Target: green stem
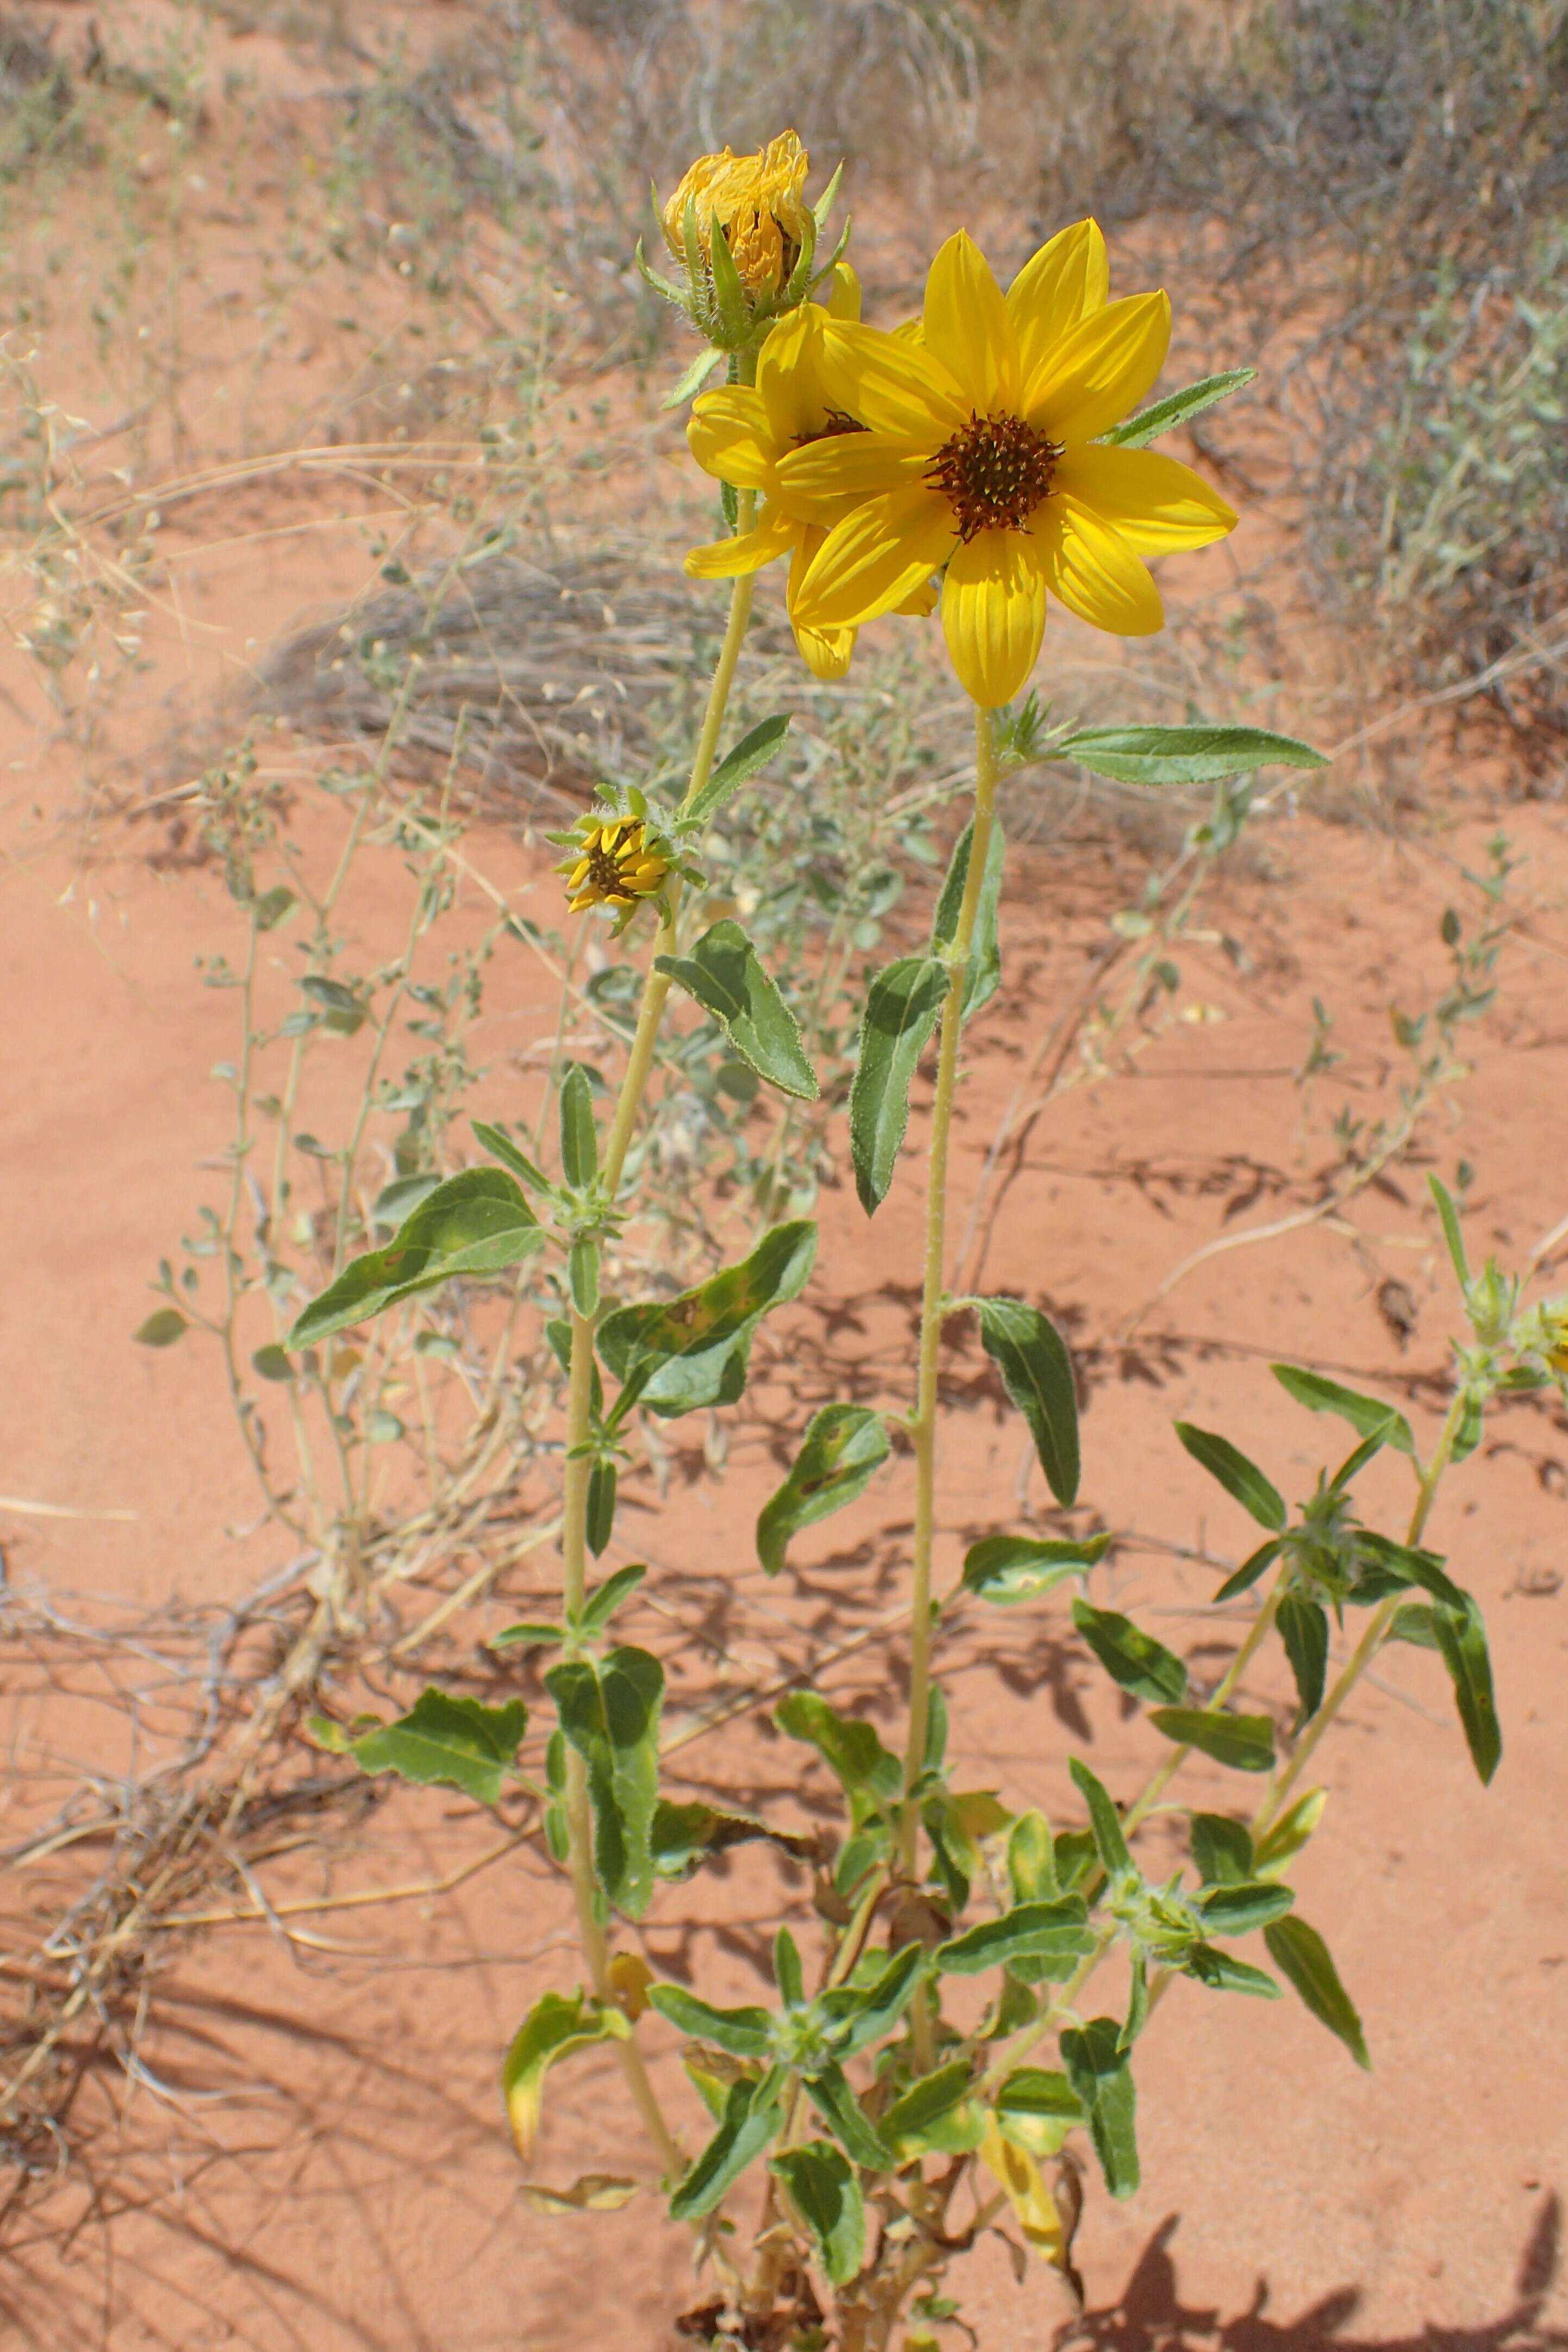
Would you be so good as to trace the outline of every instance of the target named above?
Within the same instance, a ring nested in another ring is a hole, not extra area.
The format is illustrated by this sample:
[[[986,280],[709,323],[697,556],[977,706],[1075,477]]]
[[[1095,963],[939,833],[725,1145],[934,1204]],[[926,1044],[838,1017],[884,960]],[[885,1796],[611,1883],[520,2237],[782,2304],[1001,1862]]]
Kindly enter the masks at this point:
[[[606,1148],[604,1171],[606,1185],[613,1197],[618,1184],[654,1056],[657,1036],[671,983],[650,961],[631,1050]],[[728,625],[710,688],[689,782],[681,804],[687,806],[706,783],[714,761],[720,731],[751,613],[754,581],[751,573],[734,581]],[[655,941],[654,958],[676,952],[679,895],[679,882],[671,882],[666,895],[667,904]]]
[[[931,1560],[935,1516],[936,1427],[940,1347],[944,1311],[945,1227],[948,1156],[968,962],[986,859],[1000,774],[991,712],[976,708],[976,785],[973,827],[963,899],[950,957],[950,983],[942,1015],[939,1056],[929,1144],[925,1248],[916,1412],[911,1426],[917,1477],[912,1569],[910,1722],[904,1769],[905,1802],[900,1828],[901,1860],[906,1873],[913,1873],[917,1853],[918,1814],[908,1799],[924,1766],[930,1710]]]
[[[581,1610],[586,1587],[586,1511],[592,1465],[584,1450],[590,1436],[595,1348],[593,1321],[572,1312],[562,1534],[563,1600],[568,1613]],[[595,1990],[602,2000],[613,1998],[608,1975],[608,1952],[593,1858],[593,1824],[584,1763],[570,1748],[566,1760],[565,1804],[570,1871],[584,1952]],[[649,1074],[669,983],[649,961],[638,1019],[605,1150],[603,1174],[607,1197],[614,1202]],[[748,572],[733,582],[729,618],[682,805],[689,804],[711,773],[721,730],[752,608],[753,579]],[[681,2169],[682,2157],[663,2113],[634,2037],[616,2044],[629,2088],[668,2176]],[[655,944],[655,955],[675,951],[679,886],[672,884]],[[753,501],[749,494],[742,502],[741,529],[750,523]]]

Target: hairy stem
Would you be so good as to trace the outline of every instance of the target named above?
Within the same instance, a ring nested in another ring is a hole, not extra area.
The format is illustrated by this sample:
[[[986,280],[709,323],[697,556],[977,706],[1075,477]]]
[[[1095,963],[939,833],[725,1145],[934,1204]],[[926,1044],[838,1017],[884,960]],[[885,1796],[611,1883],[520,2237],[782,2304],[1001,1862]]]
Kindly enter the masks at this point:
[[[906,1873],[915,1866],[919,1819],[908,1798],[924,1766],[930,1710],[931,1560],[935,1512],[936,1427],[940,1346],[944,1311],[945,1231],[948,1155],[967,970],[993,820],[999,772],[991,712],[976,709],[976,785],[973,826],[965,884],[950,960],[950,985],[942,1013],[939,1055],[929,1143],[925,1247],[916,1412],[911,1426],[916,1465],[916,1506],[912,1551],[910,1698],[904,1773],[905,1803],[901,1826],[901,1857]]]
[[[586,1580],[586,1512],[592,1465],[584,1450],[590,1437],[594,1358],[594,1324],[574,1309],[572,1313],[562,1537],[563,1597],[567,1612],[582,1609]],[[571,1748],[566,1759],[566,1809],[570,1871],[585,1960],[597,1996],[610,1998],[607,1945],[600,1911],[593,1853],[593,1826],[584,1763]],[[602,1166],[606,1193],[614,1202],[652,1064],[658,1028],[670,984],[650,963],[637,1022]],[[712,770],[718,740],[752,607],[753,577],[744,573],[733,583],[728,624],[709,695],[683,806],[700,792]],[[668,2175],[679,2170],[683,2158],[666,2121],[635,2037],[616,2045],[629,2088]],[[674,952],[679,908],[679,885],[671,885],[654,954]],[[749,495],[742,502],[739,525],[748,527],[754,501]]]

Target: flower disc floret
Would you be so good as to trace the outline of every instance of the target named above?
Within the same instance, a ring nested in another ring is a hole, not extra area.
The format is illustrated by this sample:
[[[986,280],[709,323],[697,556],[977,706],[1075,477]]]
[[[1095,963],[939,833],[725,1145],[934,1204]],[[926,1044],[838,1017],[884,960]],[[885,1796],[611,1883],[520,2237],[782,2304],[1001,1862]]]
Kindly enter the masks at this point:
[[[975,415],[939,448],[923,478],[946,498],[952,506],[961,541],[966,544],[985,529],[1021,529],[1049,492],[1061,447],[1022,418],[1005,415],[982,417]]]

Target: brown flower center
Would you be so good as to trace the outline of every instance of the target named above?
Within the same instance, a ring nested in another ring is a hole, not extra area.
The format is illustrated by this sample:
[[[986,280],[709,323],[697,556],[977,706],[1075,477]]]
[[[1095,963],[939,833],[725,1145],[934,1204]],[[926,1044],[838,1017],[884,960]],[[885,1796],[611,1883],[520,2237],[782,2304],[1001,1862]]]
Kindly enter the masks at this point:
[[[937,450],[924,478],[928,485],[946,497],[953,509],[962,541],[966,543],[985,529],[1019,529],[1049,493],[1061,446],[1022,419],[1005,415],[983,417],[975,414]]]
[[[826,421],[815,430],[795,436],[795,446],[801,448],[828,438],[864,432],[869,429],[844,412],[830,408],[826,412]]]

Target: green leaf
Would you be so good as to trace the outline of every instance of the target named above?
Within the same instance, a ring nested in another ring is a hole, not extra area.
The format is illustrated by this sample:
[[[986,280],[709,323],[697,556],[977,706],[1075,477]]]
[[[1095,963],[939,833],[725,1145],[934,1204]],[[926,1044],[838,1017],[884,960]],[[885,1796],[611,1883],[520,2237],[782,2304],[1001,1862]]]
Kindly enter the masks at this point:
[[[560,1087],[559,1104],[561,1162],[565,1183],[575,1191],[584,1191],[594,1182],[598,1168],[597,1139],[590,1079],[582,1066],[573,1062],[566,1066]]]
[[[1145,1633],[1122,1614],[1099,1610],[1076,1596],[1071,1605],[1074,1624],[1105,1670],[1121,1687],[1151,1703],[1179,1703],[1186,1694],[1187,1674],[1184,1662],[1167,1648]]]
[[[949,989],[947,968],[933,956],[902,958],[875,976],[868,991],[860,1033],[858,1055],[849,1097],[849,1141],[858,1195],[867,1215],[874,1213],[889,1187],[908,1122],[910,1088],[920,1058],[935,1028]]]
[[[1009,2075],[999,2087],[995,2102],[996,2122],[1005,2137],[1038,2160],[1058,2153],[1070,2131],[1087,2120],[1084,2105],[1063,2072],[1023,2066]]]
[[[296,1376],[296,1368],[284,1349],[273,1342],[253,1351],[251,1359],[252,1367],[260,1378],[272,1382],[291,1381]]]
[[[1070,1973],[1072,1964],[1093,1949],[1094,1938],[1088,1927],[1086,1907],[1079,1897],[1068,1897],[1054,1901],[1018,1904],[1002,1916],[982,1922],[937,1948],[931,1961],[940,1973],[971,1975],[1026,1958],[1062,1963],[1061,1976]]]
[[[1254,1874],[1253,1841],[1247,1825],[1227,1817],[1198,1811],[1190,1815],[1191,1856],[1204,1884],[1212,1886],[1242,1885],[1251,1881]]]
[[[510,1647],[548,1646],[563,1643],[568,1637],[566,1626],[551,1621],[522,1621],[508,1626],[489,1638],[486,1645],[497,1651]]]
[[[970,1299],[978,1315],[984,1349],[998,1367],[1008,1396],[1028,1423],[1037,1455],[1056,1500],[1065,1507],[1075,1502],[1080,1475],[1076,1390],[1070,1355],[1054,1324],[1037,1308],[1008,1297]]]
[[[521,2183],[517,2193],[528,2209],[549,2216],[575,2211],[616,2210],[625,2206],[638,2191],[640,2184],[627,2177],[588,2172],[562,2190],[541,2183]]]
[[[1288,1517],[1285,1503],[1273,1485],[1252,1462],[1226,1438],[1179,1420],[1173,1426],[1184,1448],[1240,1503],[1258,1522],[1273,1534],[1284,1530]]]
[[[596,1315],[599,1300],[600,1250],[596,1240],[584,1236],[577,1239],[571,1245],[568,1260],[568,1281],[573,1306],[578,1316],[590,1322]]]
[[[1186,727],[1117,727],[1080,730],[1055,746],[1053,759],[1073,760],[1098,774],[1126,782],[1147,786],[1181,785],[1218,782],[1272,763],[1313,770],[1330,764],[1324,755],[1297,740],[1253,728],[1199,724]]]
[[[716,2133],[692,2164],[671,2198],[669,2211],[676,2221],[694,2221],[714,2209],[733,2183],[775,2138],[784,2120],[784,2108],[772,2078],[764,2075],[759,2083],[742,2079],[730,2085],[723,2118]]]
[[[704,785],[684,808],[681,814],[697,826],[704,825],[741,786],[774,757],[784,741],[790,723],[788,717],[775,714],[754,727],[715,769]]]
[[[781,2180],[789,2199],[809,2231],[823,2268],[833,2284],[841,2285],[857,2276],[864,2262],[866,2235],[864,2205],[858,2183],[844,2156],[831,2143],[815,2140],[789,2149],[770,2160],[770,2170]]]
[[[1295,1899],[1292,1890],[1272,1882],[1253,1880],[1216,1886],[1202,1896],[1198,1905],[1206,1928],[1216,1936],[1239,1936],[1270,1925],[1290,1910]]]
[[[612,1649],[602,1661],[564,1660],[546,1671],[544,1682],[558,1709],[562,1730],[586,1764],[595,1826],[595,1869],[608,1899],[630,1917],[640,1917],[652,1894],[651,1823],[658,1793],[658,1733],[665,1675],[658,1659],[637,1648]]]
[[[647,1988],[647,2002],[677,2030],[693,2039],[711,2044],[744,2060],[766,2059],[772,2050],[773,2020],[770,2011],[757,2005],[720,2010],[677,1984],[655,1983]]]
[[[422,1693],[411,1711],[392,1722],[336,1743],[369,1774],[390,1771],[416,1785],[451,1784],[488,1806],[497,1804],[528,1721],[528,1708],[520,1699],[491,1708],[477,1699],[430,1688]]]
[[[1294,1916],[1277,1922],[1265,1930],[1265,1943],[1277,1966],[1310,2011],[1344,2043],[1358,2065],[1370,2072],[1370,2063],[1361,2019],[1342,1981],[1322,1937],[1303,1919]]]
[[[1362,1530],[1358,1538],[1359,1550],[1372,1566],[1373,1573],[1363,1572],[1354,1597],[1379,1597],[1403,1584],[1414,1584],[1423,1589],[1446,1608],[1462,1614],[1472,1605],[1468,1595],[1447,1576],[1441,1558],[1418,1547],[1399,1544],[1371,1530]]]
[[[1152,1710],[1149,1719],[1165,1737],[1179,1745],[1191,1747],[1232,1769],[1257,1771],[1271,1769],[1274,1762],[1273,1725],[1268,1716],[1244,1716],[1223,1711],[1170,1707]]]
[[[710,346],[700,352],[673,389],[660,403],[661,409],[668,411],[679,407],[698,392],[725,355],[721,350]],[[668,281],[655,278],[654,282],[662,289]]]
[[[470,1122],[477,1141],[522,1182],[552,1197],[555,1189],[531,1159],[521,1150],[501,1129],[492,1124],[476,1119]]]
[[[727,230],[715,219],[709,223],[709,269],[726,344],[732,348],[742,340],[746,321],[747,308],[744,288],[730,247]]]
[[[850,2084],[840,2067],[834,2065],[819,2070],[805,2081],[808,2098],[853,2163],[873,2172],[890,2170],[897,2161],[895,2152],[867,2117]]]
[[[801,1448],[785,1480],[764,1507],[757,1521],[756,1542],[759,1559],[767,1574],[776,1575],[784,1565],[788,1543],[796,1533],[852,1502],[861,1494],[891,1450],[884,1418],[868,1407],[835,1402],[820,1409],[807,1424]]]
[[[1272,1875],[1304,1848],[1318,1826],[1327,1804],[1327,1790],[1315,1787],[1296,1800],[1258,1843],[1252,1875],[1260,1876]]]
[[[1275,1363],[1269,1369],[1292,1399],[1314,1412],[1328,1412],[1344,1420],[1364,1438],[1383,1432],[1383,1442],[1413,1459],[1415,1446],[1406,1418],[1382,1401],[1362,1394],[1313,1371],[1284,1363]]]
[[[1300,1703],[1299,1724],[1304,1724],[1317,1712],[1324,1695],[1330,1636],[1327,1614],[1321,1604],[1295,1591],[1286,1593],[1278,1605],[1277,1623],[1293,1674]]]
[[[1490,1663],[1484,1621],[1474,1601],[1466,1596],[1463,1608],[1442,1606],[1434,1612],[1434,1628],[1440,1651],[1453,1684],[1457,1706],[1472,1760],[1483,1785],[1490,1781],[1500,1759],[1502,1742],[1496,1709]]]
[[[910,2004],[925,1969],[924,1948],[918,1943],[902,1947],[868,1985],[836,1988],[822,1996],[817,2008],[834,2023],[836,2050],[847,2057],[887,2037]]]
[[[1440,1649],[1436,1622],[1436,1611],[1432,1603],[1410,1603],[1401,1608],[1394,1615],[1385,1638],[1389,1642],[1401,1642],[1435,1652]]]
[[[613,1531],[617,1491],[617,1467],[614,1459],[600,1459],[592,1464],[586,1496],[585,1534],[588,1548],[596,1559],[604,1553]]]
[[[813,1746],[848,1792],[864,1792],[885,1803],[897,1797],[902,1788],[902,1769],[898,1759],[886,1749],[870,1723],[840,1716],[817,1693],[800,1690],[787,1695],[775,1708],[774,1720],[784,1735]]]
[[[1101,1864],[1109,1874],[1131,1869],[1131,1864],[1120,1814],[1108,1791],[1090,1769],[1076,1757],[1069,1759],[1069,1772],[1089,1807],[1090,1827]]]
[[[806,1220],[773,1227],[746,1259],[669,1300],[623,1307],[606,1318],[598,1333],[599,1351],[605,1365],[623,1383],[636,1380],[639,1402],[660,1417],[672,1418],[700,1407],[735,1401],[743,1386],[747,1357],[753,1333],[766,1312],[798,1297],[809,1277],[816,1249],[816,1229]]]
[[[1123,2200],[1135,2193],[1141,2179],[1135,2132],[1136,2099],[1128,2053],[1119,2047],[1120,2025],[1115,2019],[1101,2017],[1061,2034],[1060,2046],[1068,2081],[1088,2117],[1091,2139],[1112,2197]]]
[[[1048,1821],[1041,1811],[1032,1810],[1020,1814],[1011,1825],[1007,1845],[1008,1880],[1015,1903],[1055,1900],[1060,1892],[1057,1876],[1053,1839]]]
[[[1212,1990],[1233,1991],[1247,1995],[1272,2000],[1281,1998],[1279,1986],[1268,1973],[1211,1945],[1199,1942],[1189,1948],[1182,1964],[1184,1971]]]
[[[632,2029],[618,2009],[603,2007],[580,1991],[569,1996],[548,1991],[534,2005],[510,2045],[502,2070],[502,2089],[513,2140],[525,2165],[532,2160],[542,2109],[543,2077],[550,2067],[573,2053],[609,2040],[626,2040]]]
[[[964,1588],[994,1605],[1011,1606],[1038,1599],[1066,1580],[1082,1576],[1109,1549],[1110,1536],[1105,1533],[1079,1541],[1005,1535],[984,1538],[970,1548],[965,1556],[962,1581]]]
[[[879,2122],[883,2135],[897,2145],[925,2135],[930,2126],[968,2097],[973,2078],[969,2060],[959,2058],[918,2079],[885,2111]]]
[[[754,1815],[715,1808],[700,1801],[676,1805],[661,1799],[656,1807],[649,1838],[656,1874],[666,1879],[683,1879],[705,1860],[739,1843],[763,1841],[773,1844],[799,1862],[818,1859],[818,1842],[810,1836],[776,1830]]]
[[[1147,1954],[1142,1948],[1134,1948],[1131,1963],[1129,2012],[1118,2036],[1119,2048],[1130,2051],[1147,2021],[1150,2008]]]
[[[188,1327],[187,1318],[177,1307],[167,1307],[154,1311],[137,1328],[132,1336],[136,1342],[152,1348],[163,1348],[173,1345],[182,1339]]]
[[[1005,845],[1001,824],[994,819],[989,833],[985,866],[976,907],[961,1014],[965,1022],[989,1000],[1000,984],[1001,966],[998,934],[998,908],[1005,861]],[[932,921],[931,950],[933,956],[951,946],[955,939],[966,882],[973,830],[973,819],[965,827],[956,844]]]
[[[647,1574],[646,1564],[636,1563],[626,1566],[611,1574],[604,1582],[588,1592],[577,1621],[584,1633],[591,1638],[601,1633],[619,1609],[643,1583]]]
[[[1428,1184],[1438,1212],[1452,1265],[1462,1290],[1468,1292],[1472,1281],[1458,1210],[1448,1192],[1435,1173],[1428,1173]]]
[[[657,956],[655,968],[678,983],[719,1021],[733,1049],[760,1076],[791,1097],[816,1101],[819,1091],[817,1078],[803,1048],[798,1025],[784,999],[758,960],[751,940],[739,924],[726,918],[712,926],[694,945],[689,957]]]
[[[1225,1602],[1251,1588],[1285,1548],[1282,1540],[1275,1537],[1258,1548],[1217,1590],[1213,1597],[1215,1605]]]
[[[458,1276],[489,1275],[520,1264],[542,1245],[544,1234],[514,1178],[497,1167],[476,1167],[445,1181],[420,1203],[385,1247],[360,1255],[300,1314],[289,1336],[288,1346],[296,1351],[342,1328],[367,1321],[402,1300]]]
[[[1245,367],[1209,375],[1147,407],[1099,437],[1105,445],[1140,449],[1160,435],[1189,421],[1256,379],[1257,370]]]
[[[287,885],[277,885],[259,895],[252,901],[251,911],[258,931],[268,932],[293,909],[298,901],[294,893]]]

